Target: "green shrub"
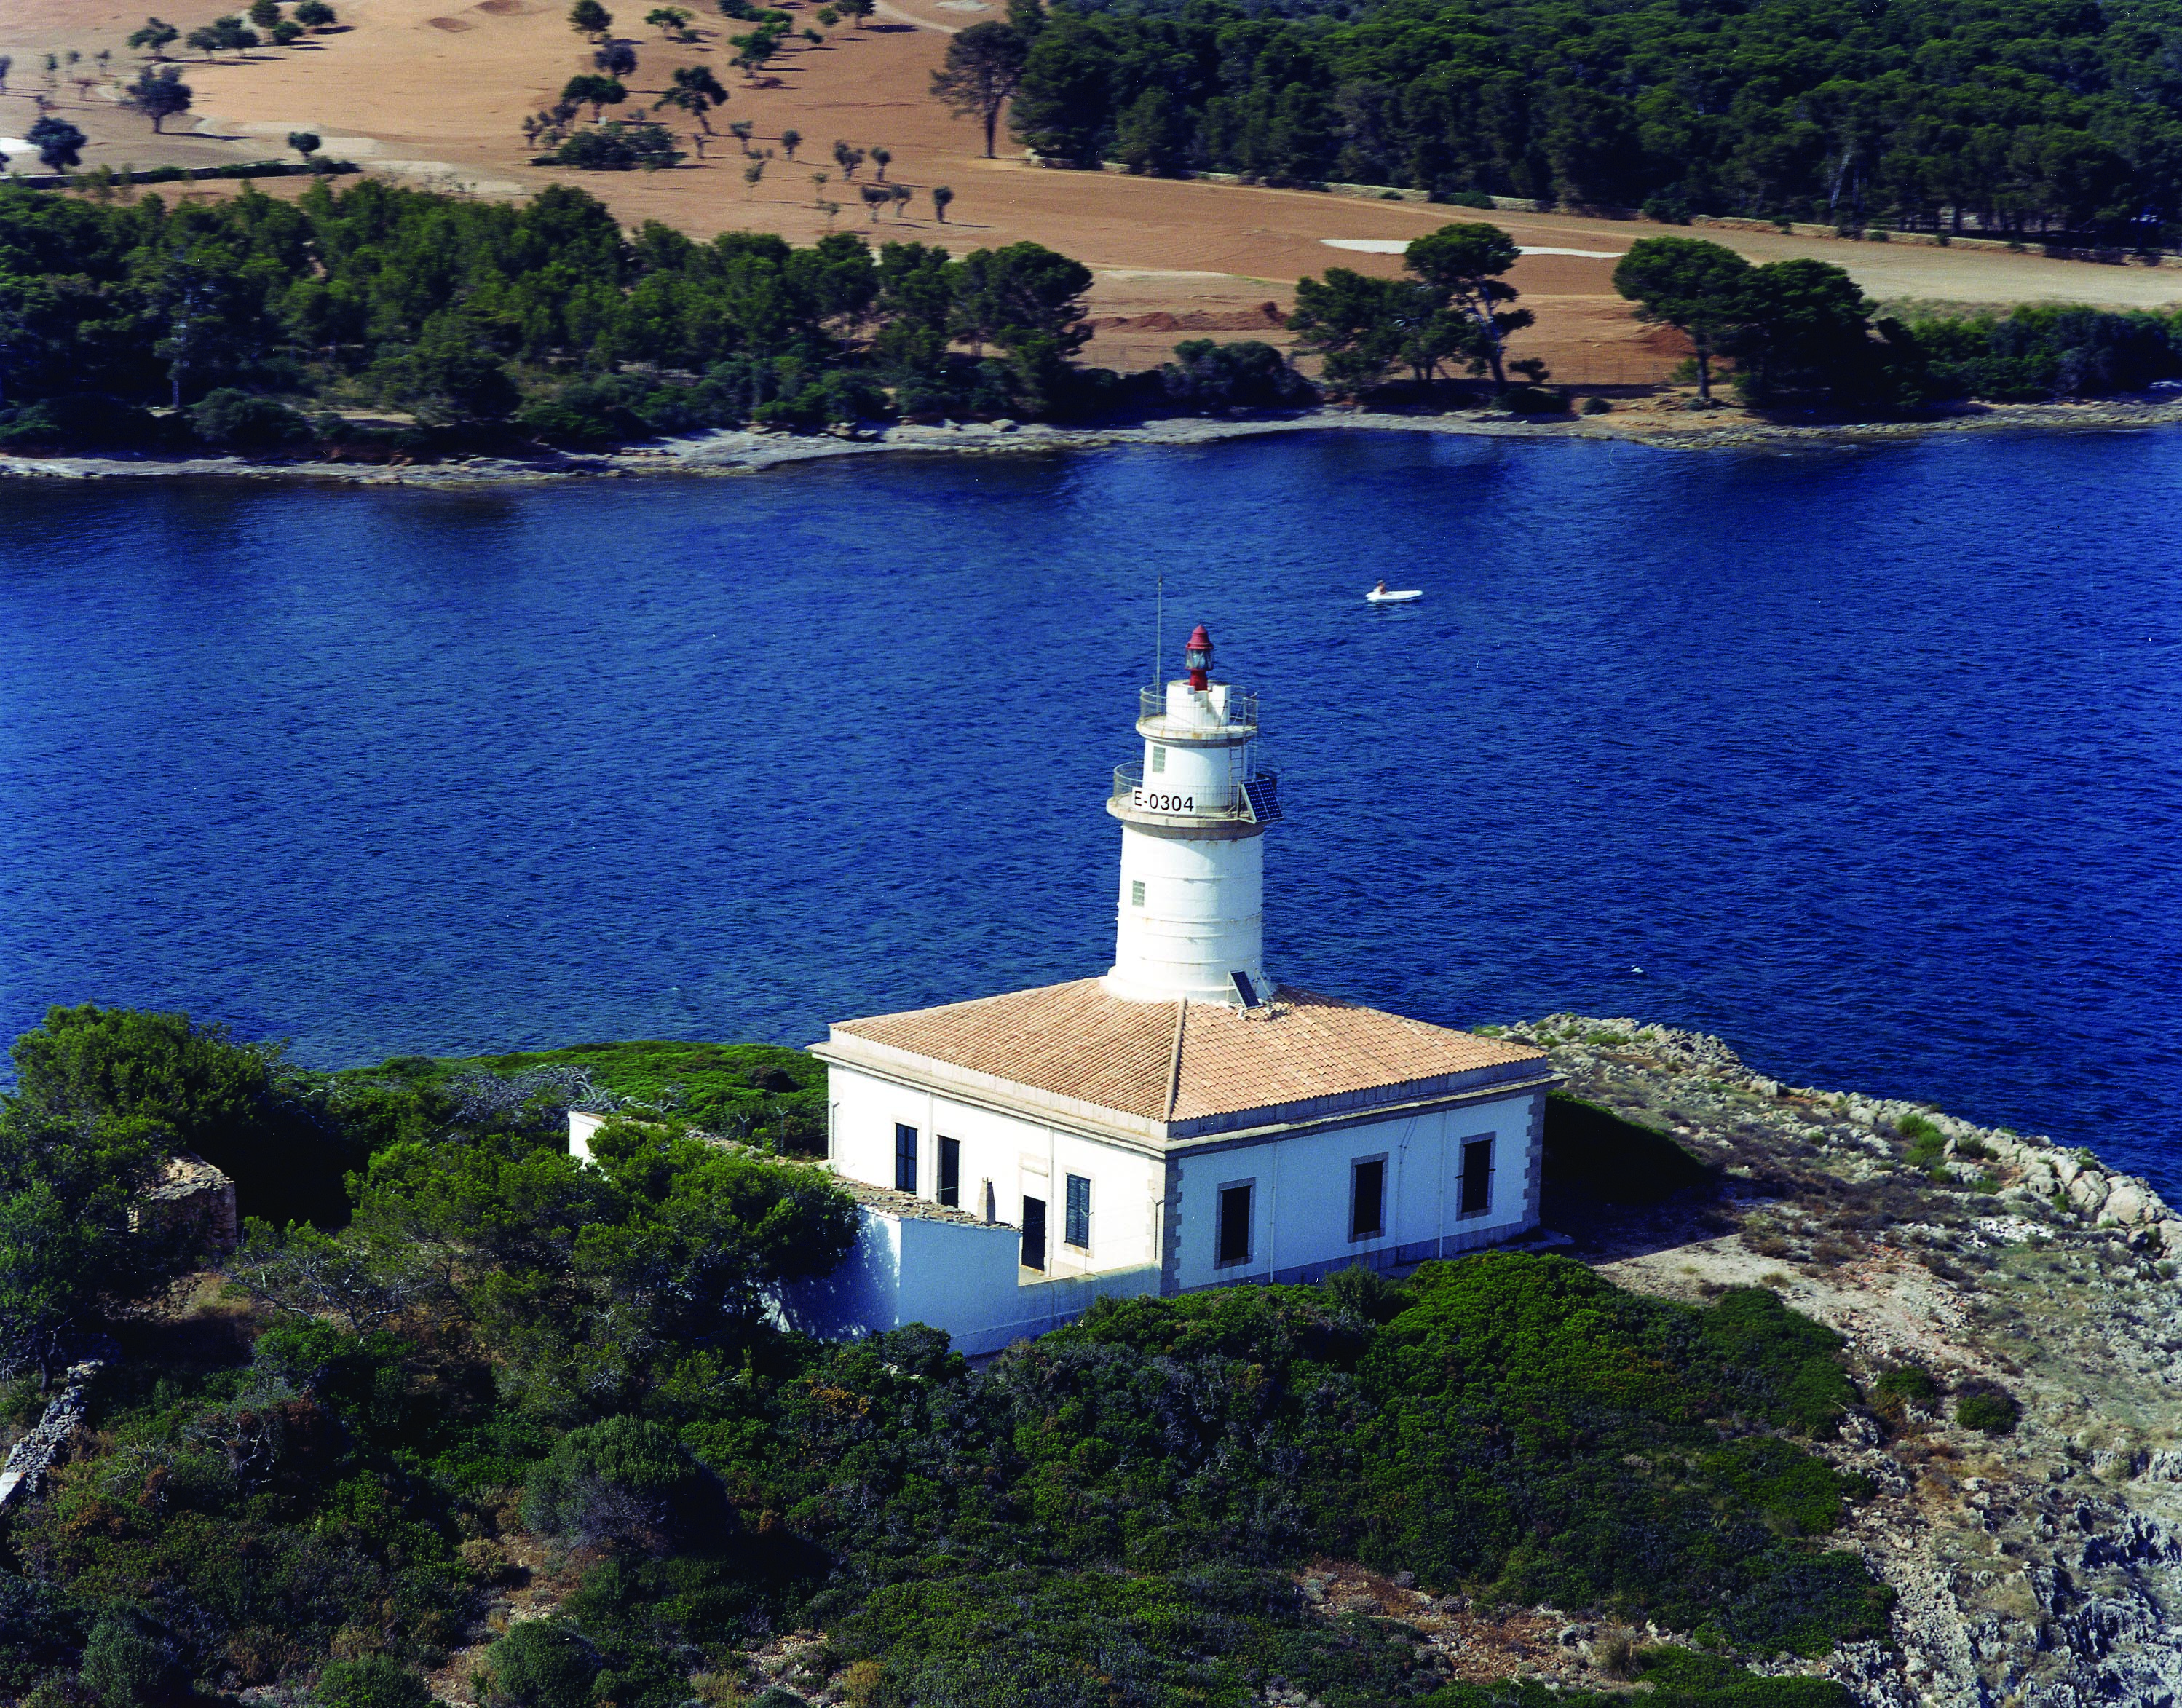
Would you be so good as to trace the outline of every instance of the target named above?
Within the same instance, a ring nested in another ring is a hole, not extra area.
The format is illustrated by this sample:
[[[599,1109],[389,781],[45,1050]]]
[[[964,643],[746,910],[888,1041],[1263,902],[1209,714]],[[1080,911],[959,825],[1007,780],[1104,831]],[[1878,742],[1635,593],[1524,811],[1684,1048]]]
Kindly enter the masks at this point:
[[[86,1641],[80,1672],[82,1683],[96,1695],[103,1708],[156,1708],[176,1692],[182,1680],[173,1642],[131,1614],[119,1611],[101,1616]]]
[[[1940,1389],[1932,1377],[1924,1369],[1913,1364],[1886,1370],[1873,1383],[1872,1397],[1879,1409],[1897,1415],[1902,1407],[1908,1404],[1926,1408],[1937,1396]]]
[[[1500,392],[1494,400],[1496,407],[1520,415],[1542,415],[1566,413],[1570,409],[1569,401],[1564,394],[1538,385],[1512,385]]]
[[[1704,1471],[1785,1533],[1799,1536],[1830,1534],[1841,1522],[1845,1495],[1851,1491],[1842,1478],[1818,1459],[1776,1438],[1760,1436],[1738,1441],[1705,1457]]]
[[[1954,1419],[1958,1425],[1992,1436],[2004,1436],[2013,1433],[2021,1417],[2021,1407],[2016,1400],[1996,1384],[1981,1380],[1963,1384],[1958,1392]]]
[[[1941,1167],[1946,1154],[1946,1140],[1940,1129],[1926,1117],[1913,1112],[1895,1123],[1898,1135],[1910,1142],[1908,1161],[1913,1166],[1933,1173],[1936,1178],[1945,1178]]]
[[[518,1622],[486,1652],[485,1663],[499,1693],[524,1708],[590,1708],[594,1684],[602,1668],[600,1655],[588,1639],[570,1624],[555,1618]]]
[[[1831,1680],[1800,1677],[1761,1678],[1722,1658],[1676,1647],[1639,1649],[1635,1657],[1639,1679],[1650,1688],[1649,1708],[1848,1708],[1853,1700],[1845,1688]],[[1626,1703],[1626,1697],[1603,1699],[1607,1701]]]
[[[1166,402],[1177,407],[1208,412],[1227,408],[1275,408],[1300,407],[1316,400],[1319,390],[1295,369],[1282,352],[1258,340],[1220,344],[1210,339],[1188,340],[1175,346],[1175,359],[1157,370]]]
[[[0,449],[16,450],[122,448],[146,444],[158,438],[159,428],[149,413],[100,392],[69,392],[0,413]]]
[[[648,1419],[620,1416],[571,1431],[557,1443],[546,1461],[534,1470],[525,1485],[523,1511],[525,1525],[540,1536],[583,1544],[627,1540],[660,1544],[711,1510],[707,1478],[670,1429]]]
[[[382,1655],[352,1660],[335,1660],[324,1667],[313,1690],[313,1700],[323,1708],[430,1708],[433,1698],[422,1677]]]
[[[0,1569],[0,1694],[13,1698],[27,1689],[42,1674],[75,1655],[83,1638],[79,1616],[54,1587]]]
[[[625,170],[672,166],[683,158],[667,130],[657,125],[611,121],[597,129],[578,131],[567,139],[550,158],[551,163],[588,170]]]
[[[1400,1314],[1409,1300],[1404,1290],[1382,1273],[1358,1264],[1328,1273],[1322,1284],[1328,1297],[1339,1306],[1369,1323],[1385,1323]]]
[[[1463,190],[1446,193],[1434,198],[1443,205],[1479,209],[1492,209],[1495,205],[1491,197],[1487,193],[1472,190]]]
[[[310,424],[301,413],[275,400],[230,388],[213,390],[186,413],[191,427],[197,437],[213,446],[235,451],[266,451],[309,443],[313,436]]]

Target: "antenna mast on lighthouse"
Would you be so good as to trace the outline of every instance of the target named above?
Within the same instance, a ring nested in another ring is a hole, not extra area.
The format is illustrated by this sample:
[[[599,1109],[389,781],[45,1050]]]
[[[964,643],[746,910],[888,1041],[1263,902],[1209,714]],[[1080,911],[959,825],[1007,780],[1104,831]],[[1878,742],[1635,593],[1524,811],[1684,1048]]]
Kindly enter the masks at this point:
[[[1122,840],[1116,962],[1104,982],[1110,993],[1127,1000],[1166,1002],[1182,998],[1255,1008],[1271,1000],[1275,986],[1263,962],[1262,837],[1282,816],[1275,775],[1255,766],[1254,747],[1259,734],[1257,696],[1238,685],[1214,680],[1212,638],[1200,624],[1187,642],[1184,677],[1140,690],[1137,729],[1144,746],[1141,762],[1116,768],[1107,810],[1122,823]]]

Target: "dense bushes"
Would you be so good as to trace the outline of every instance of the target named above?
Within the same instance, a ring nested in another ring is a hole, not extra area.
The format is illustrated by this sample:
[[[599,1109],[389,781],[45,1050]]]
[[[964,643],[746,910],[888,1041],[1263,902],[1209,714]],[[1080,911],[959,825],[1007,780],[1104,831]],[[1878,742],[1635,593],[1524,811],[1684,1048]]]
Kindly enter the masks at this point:
[[[1318,390],[1296,371],[1280,351],[1261,341],[1246,341],[1222,345],[1207,338],[1184,341],[1175,347],[1175,359],[1156,371],[1166,402],[1173,406],[1209,413],[1230,409],[1273,409],[1303,407],[1316,401]]]
[[[1701,403],[1709,396],[1710,364],[1719,356],[1735,359],[1736,389],[1749,403],[1814,398],[1850,405],[1910,408],[1963,396],[2023,402],[2141,390],[2182,372],[2182,317],[2049,306],[1880,317],[1844,270],[1807,258],[1754,266],[1722,244],[1669,236],[1641,239],[1631,246],[1613,275],[1618,292],[1635,303],[1639,319],[1672,324],[1691,340]],[[1901,1128],[1919,1167],[1936,1166],[1943,1146],[1937,1128],[1913,1114]]]
[[[1963,1383],[1959,1391],[1955,1411],[1956,1422],[1991,1436],[2003,1436],[2013,1433],[2021,1417],[2020,1404],[1996,1384],[1979,1378]]]
[[[320,1708],[431,1708],[431,1692],[413,1672],[381,1655],[370,1655],[359,1659],[332,1661],[321,1671],[312,1694]]]
[[[598,1653],[579,1629],[563,1621],[529,1621],[514,1627],[489,1650],[487,1661],[496,1694],[523,1708],[589,1708],[594,1683],[602,1668]]]
[[[717,1515],[710,1483],[671,1430],[649,1420],[620,1415],[572,1430],[557,1441],[547,1460],[534,1468],[525,1485],[523,1519],[533,1533],[578,1545],[634,1542],[662,1552],[676,1536],[701,1533]]]
[[[1283,181],[1341,180],[1638,207],[1674,213],[1773,214],[1864,225],[2096,232],[2133,241],[2155,239],[2182,214],[2174,159],[2182,139],[2182,97],[2163,64],[2160,19],[2135,8],[2071,8],[1937,0],[1916,6],[1630,3],[1600,8],[1555,0],[1371,0],[1354,8],[1313,0],[1072,0],[1050,9],[1018,4],[1011,17],[1033,36],[1011,121],[1020,138],[1049,160],[1081,165],[1119,157],[1142,169],[1212,168]]]
[[[385,1659],[367,1675],[328,1668],[317,1694],[331,1708],[411,1708],[403,1679],[451,1644],[494,1565],[456,1546],[523,1481],[525,1522],[547,1539],[597,1550],[557,1621],[521,1625],[486,1658],[497,1699],[532,1708],[598,1702],[670,1708],[689,1696],[688,1677],[792,1624],[826,1628],[829,1671],[860,1663],[869,1702],[956,1702],[1243,1703],[1279,1677],[1335,1708],[1471,1703],[1414,1636],[1387,1619],[1314,1612],[1284,1567],[1322,1553],[1415,1572],[1422,1587],[1653,1618],[1736,1649],[1809,1652],[1882,1628],[1886,1598],[1851,1556],[1814,1547],[1859,1490],[1779,1433],[1826,1426],[1842,1389],[1830,1336],[1753,1292],[1701,1311],[1621,1295],[1577,1265],[1553,1258],[1493,1256],[1437,1266],[1349,1310],[1349,1289],[1253,1289],[1116,1305],[973,1373],[924,1329],[822,1347],[757,1334],[729,1371],[670,1366],[629,1411],[551,1433],[527,1383],[498,1400],[486,1360],[522,1359],[525,1330],[487,1315],[438,1318],[440,1345],[302,1323],[263,1334],[248,1365],[184,1381],[140,1372],[101,1400],[114,1450],[62,1472],[53,1495],[16,1522],[11,1557],[37,1584],[6,1602],[55,1655],[75,1652],[91,1610],[125,1581],[154,1591],[143,1619],[103,1639],[114,1664],[237,1684],[313,1670],[342,1624],[369,1617]],[[511,1253],[547,1207],[516,1189],[498,1238]]]
[[[2120,313],[2091,308],[2035,304],[2002,312],[1910,315],[1906,323],[1926,355],[1936,395],[2033,402],[2056,396],[2098,396],[2141,390],[2157,381],[2182,377],[2182,318],[2143,312]]]
[[[610,121],[595,129],[577,131],[566,138],[551,155],[541,158],[540,164],[563,164],[591,170],[656,169],[673,165],[683,157],[662,126]]]
[[[1830,1431],[1851,1399],[1834,1335],[1753,1289],[1696,1308],[1622,1294],[1576,1262],[1503,1254],[1427,1265],[1406,1284],[1346,1273],[1318,1288],[1249,1288],[1115,1302],[975,1372],[926,1328],[826,1345],[784,1334],[767,1308],[780,1284],[831,1269],[852,1238],[852,1210],[821,1171],[699,1143],[664,1125],[606,1124],[583,1168],[562,1150],[556,1101],[529,1078],[574,1071],[510,1057],[511,1079],[411,1057],[318,1089],[313,1113],[370,1153],[341,1232],[254,1224],[230,1273],[256,1313],[234,1340],[186,1343],[150,1323],[93,1390],[92,1446],[0,1532],[0,1683],[151,1707],[182,1691],[311,1687],[320,1708],[421,1708],[419,1673],[473,1636],[518,1524],[580,1577],[552,1618],[518,1623],[484,1658],[489,1703],[524,1708],[681,1708],[698,1672],[737,1676],[739,1653],[798,1626],[827,1632],[804,1685],[837,1677],[864,1704],[1248,1705],[1279,1682],[1333,1708],[1482,1708],[1412,1631],[1377,1614],[1324,1615],[1298,1589],[1296,1567],[1319,1556],[1358,1560],[1432,1591],[1655,1620],[1730,1651],[1812,1653],[1882,1629],[1887,1598],[1852,1555],[1818,1545],[1864,1491],[1797,1441]],[[202,1063],[186,1027],[77,1029],[141,1049],[31,1048],[41,1095],[111,1123],[123,1106],[203,1110],[237,1063]],[[708,1072],[785,1099],[806,1084],[773,1056],[663,1045],[572,1052],[661,1096]],[[1732,1702],[1750,1682],[1731,1666],[1654,1656],[1662,1703]],[[1839,1694],[1813,1685],[1796,1708],[1838,1708]]]

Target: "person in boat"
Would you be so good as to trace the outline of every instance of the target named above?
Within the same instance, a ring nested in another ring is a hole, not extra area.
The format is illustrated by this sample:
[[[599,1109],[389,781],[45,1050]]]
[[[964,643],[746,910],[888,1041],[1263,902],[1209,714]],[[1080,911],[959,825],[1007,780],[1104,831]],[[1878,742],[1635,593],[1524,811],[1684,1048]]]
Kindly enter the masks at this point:
[[[1376,585],[1371,592],[1376,596],[1385,594],[1387,590],[1387,583],[1382,578]]]

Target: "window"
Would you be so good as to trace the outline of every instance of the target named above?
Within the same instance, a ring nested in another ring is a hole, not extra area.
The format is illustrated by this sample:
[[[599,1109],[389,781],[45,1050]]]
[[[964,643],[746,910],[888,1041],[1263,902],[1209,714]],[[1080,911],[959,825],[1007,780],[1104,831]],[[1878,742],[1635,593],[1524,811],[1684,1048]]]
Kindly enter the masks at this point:
[[[1253,1185],[1246,1183],[1220,1189],[1218,1200],[1217,1263],[1226,1265],[1246,1262],[1250,1257]]]
[[[1144,907],[1146,900],[1146,885],[1144,880],[1132,880],[1132,905],[1139,907]]]
[[[1091,1243],[1091,1184],[1088,1178],[1070,1174],[1066,1177],[1066,1219],[1064,1238],[1066,1245],[1088,1250]]]
[[[1492,1134],[1465,1140],[1462,1143],[1459,1213],[1465,1217],[1486,1213],[1491,1206],[1493,1140]]]
[[[1154,774],[1163,774],[1166,765],[1166,750],[1163,746],[1155,745],[1151,751],[1152,762],[1151,768]]]
[[[938,1201],[944,1206],[960,1207],[961,1150],[959,1140],[942,1135],[939,1140],[939,1167]]]
[[[1022,1263],[1023,1267],[1043,1272],[1046,1267],[1046,1205],[1044,1200],[1027,1196],[1022,1200]]]
[[[1352,1201],[1349,1239],[1354,1241],[1384,1236],[1384,1213],[1386,1159],[1382,1157],[1355,1162],[1352,1169]]]
[[[895,1128],[895,1190],[913,1194],[917,1190],[917,1151],[918,1130],[914,1127],[897,1123]]]

